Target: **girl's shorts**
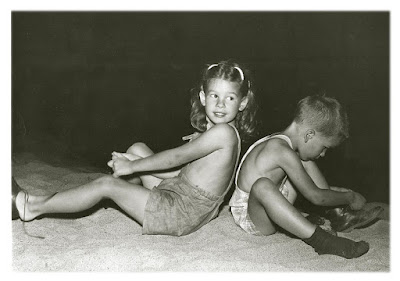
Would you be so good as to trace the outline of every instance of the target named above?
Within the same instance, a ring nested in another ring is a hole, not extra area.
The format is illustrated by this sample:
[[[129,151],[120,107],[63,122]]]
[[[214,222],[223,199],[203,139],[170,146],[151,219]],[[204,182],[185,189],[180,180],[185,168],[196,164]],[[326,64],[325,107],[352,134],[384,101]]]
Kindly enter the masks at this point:
[[[144,234],[151,234],[179,236],[186,235],[195,231],[216,217],[218,212],[219,207],[223,200],[223,196],[215,195],[208,192],[196,186],[189,181],[185,175],[182,173],[176,177],[163,180],[158,186],[153,188],[146,204],[142,232]]]

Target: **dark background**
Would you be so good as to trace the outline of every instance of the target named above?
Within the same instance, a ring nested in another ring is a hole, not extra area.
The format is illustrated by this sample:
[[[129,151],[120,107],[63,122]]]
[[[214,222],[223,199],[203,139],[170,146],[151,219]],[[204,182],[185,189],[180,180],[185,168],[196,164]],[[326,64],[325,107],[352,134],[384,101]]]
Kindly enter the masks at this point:
[[[295,105],[302,97],[321,91],[335,97],[348,108],[351,127],[351,137],[341,146],[329,152],[318,164],[331,185],[349,187],[364,194],[368,200],[389,203],[389,12],[119,12],[12,12],[12,153],[31,152],[43,158],[73,158],[108,172],[106,164],[113,150],[124,151],[134,142],[143,141],[156,151],[183,144],[180,137],[193,132],[189,119],[189,90],[199,82],[200,71],[206,63],[214,63],[231,57],[246,64],[253,71],[259,108],[260,136],[283,130],[290,122]],[[249,145],[244,143],[243,150]]]

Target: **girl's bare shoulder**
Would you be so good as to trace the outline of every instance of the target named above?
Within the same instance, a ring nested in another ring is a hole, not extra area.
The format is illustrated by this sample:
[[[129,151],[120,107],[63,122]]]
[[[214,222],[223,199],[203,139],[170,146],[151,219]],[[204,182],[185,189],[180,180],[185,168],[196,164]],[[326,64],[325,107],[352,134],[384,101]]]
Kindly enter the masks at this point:
[[[238,143],[238,137],[234,128],[231,126],[227,124],[217,124],[204,133],[205,136],[206,134],[209,138],[213,138],[216,142],[223,144],[224,146],[229,145],[237,145]]]

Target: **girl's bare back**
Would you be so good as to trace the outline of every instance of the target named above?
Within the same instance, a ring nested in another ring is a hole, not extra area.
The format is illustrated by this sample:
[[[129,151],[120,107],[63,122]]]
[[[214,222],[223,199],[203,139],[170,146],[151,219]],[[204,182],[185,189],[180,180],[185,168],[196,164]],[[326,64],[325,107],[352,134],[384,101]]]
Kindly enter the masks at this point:
[[[213,134],[203,135],[198,138],[208,137],[210,142],[218,142],[220,147],[220,148],[209,154],[190,163],[183,168],[182,171],[193,184],[216,195],[220,195],[224,193],[230,184],[236,167],[237,159],[240,152],[240,141],[238,133],[234,127],[224,124],[211,129],[214,130]]]

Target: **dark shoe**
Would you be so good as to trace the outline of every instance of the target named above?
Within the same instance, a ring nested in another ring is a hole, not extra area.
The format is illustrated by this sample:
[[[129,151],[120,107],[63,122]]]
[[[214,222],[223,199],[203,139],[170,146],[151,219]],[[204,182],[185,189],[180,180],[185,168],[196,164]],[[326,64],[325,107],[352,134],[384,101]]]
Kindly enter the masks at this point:
[[[19,192],[22,191],[21,187],[19,186],[13,177],[12,178],[12,220],[15,220],[20,218],[18,210],[16,206],[16,198]]]
[[[337,236],[337,235],[336,231],[332,228],[330,221],[316,214],[312,214],[312,213],[305,217],[305,218],[312,223],[318,226],[322,229],[331,234],[332,235]]]
[[[378,206],[368,210],[360,210],[356,211],[352,210],[348,207],[344,208],[338,208],[332,209],[327,211],[325,217],[330,220],[332,229],[338,232],[349,232],[356,228],[360,228],[367,225],[376,219],[377,219],[378,215],[383,211],[383,207]]]
[[[312,223],[316,225],[323,225],[325,223],[325,219],[318,215],[314,214],[313,215],[312,213],[305,217],[305,218]]]

